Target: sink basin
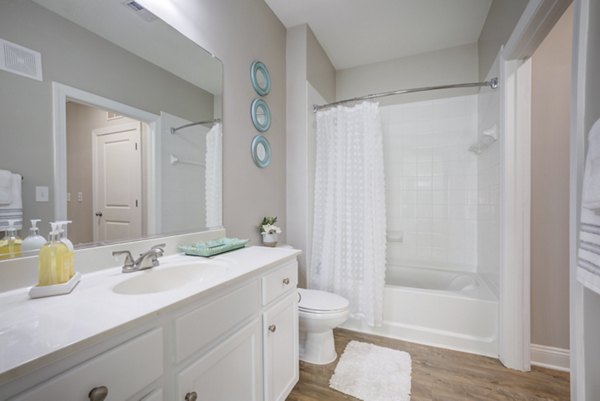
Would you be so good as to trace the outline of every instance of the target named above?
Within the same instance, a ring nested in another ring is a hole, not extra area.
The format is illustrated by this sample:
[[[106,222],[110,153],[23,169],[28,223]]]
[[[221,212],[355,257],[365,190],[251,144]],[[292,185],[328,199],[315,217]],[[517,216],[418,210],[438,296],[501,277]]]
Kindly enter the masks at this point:
[[[157,270],[151,269],[145,270],[135,274],[137,275],[122,282],[113,287],[113,292],[120,294],[131,295],[157,293],[174,290],[185,286],[193,282],[204,281],[224,272],[226,267],[210,263],[204,264],[195,264],[172,267]]]

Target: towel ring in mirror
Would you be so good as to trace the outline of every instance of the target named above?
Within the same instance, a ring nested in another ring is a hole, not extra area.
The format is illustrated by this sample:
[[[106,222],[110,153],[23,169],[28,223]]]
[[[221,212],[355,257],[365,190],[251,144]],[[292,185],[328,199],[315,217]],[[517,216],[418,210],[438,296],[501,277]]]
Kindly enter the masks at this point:
[[[252,101],[251,108],[251,115],[252,121],[256,129],[261,132],[266,132],[270,128],[271,122],[271,117],[270,110],[268,105],[262,98],[257,98]]]
[[[265,168],[270,164],[271,160],[271,147],[269,141],[262,135],[258,135],[253,138],[251,145],[251,152],[254,163],[260,168]]]
[[[261,96],[266,96],[270,92],[271,86],[270,74],[265,64],[260,61],[254,61],[251,66],[251,80],[253,87],[257,93]]]

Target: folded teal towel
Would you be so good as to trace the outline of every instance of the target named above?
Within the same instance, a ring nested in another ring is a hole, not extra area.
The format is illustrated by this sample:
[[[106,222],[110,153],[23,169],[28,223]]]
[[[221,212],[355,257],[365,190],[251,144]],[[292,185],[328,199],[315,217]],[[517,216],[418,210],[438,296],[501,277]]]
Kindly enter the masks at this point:
[[[223,238],[201,242],[189,245],[181,245],[177,247],[187,255],[207,257],[230,251],[244,247],[249,241],[248,239],[228,238]]]

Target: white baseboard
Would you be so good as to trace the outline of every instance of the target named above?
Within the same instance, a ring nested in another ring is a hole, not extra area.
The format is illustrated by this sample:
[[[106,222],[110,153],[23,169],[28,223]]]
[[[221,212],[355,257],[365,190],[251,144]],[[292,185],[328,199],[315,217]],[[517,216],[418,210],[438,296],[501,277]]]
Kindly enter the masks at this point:
[[[568,349],[564,349],[534,344],[530,344],[531,361],[531,365],[538,366],[561,371],[570,372],[570,352]]]

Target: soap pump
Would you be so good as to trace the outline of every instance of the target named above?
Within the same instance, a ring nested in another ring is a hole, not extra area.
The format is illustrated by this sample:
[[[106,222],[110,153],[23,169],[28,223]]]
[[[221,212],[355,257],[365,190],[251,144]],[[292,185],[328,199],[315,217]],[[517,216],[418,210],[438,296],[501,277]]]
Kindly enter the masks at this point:
[[[4,238],[0,242],[0,259],[4,259],[13,258],[21,255],[21,250],[22,240],[18,237],[17,230],[15,225],[19,220],[8,219],[8,226]]]
[[[31,219],[31,226],[29,235],[23,240],[22,247],[22,252],[35,251],[40,249],[46,242],[45,238],[39,234],[39,229],[36,224],[42,220],[38,219]]]
[[[58,236],[58,240],[67,246],[68,251],[65,255],[64,260],[66,270],[67,268],[69,280],[75,274],[74,267],[74,247],[72,242],[67,238],[66,231],[66,226],[73,221],[57,221]]]
[[[69,224],[73,222],[71,221],[58,221],[56,222],[59,233],[59,240],[65,244],[69,249],[72,253],[74,250],[74,246],[72,242],[68,239],[66,233],[68,223]]]
[[[50,223],[51,229],[49,240],[40,250],[39,263],[39,267],[38,286],[44,286],[60,284],[69,281],[69,266],[66,266],[65,259],[66,254],[70,252],[67,246],[59,240],[59,231],[56,223]]]

